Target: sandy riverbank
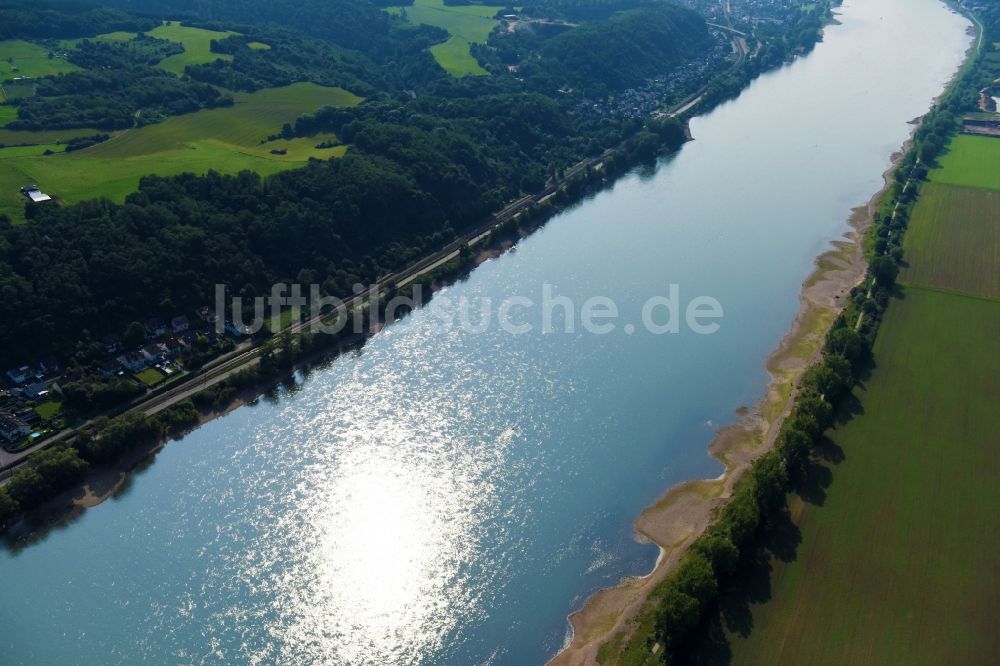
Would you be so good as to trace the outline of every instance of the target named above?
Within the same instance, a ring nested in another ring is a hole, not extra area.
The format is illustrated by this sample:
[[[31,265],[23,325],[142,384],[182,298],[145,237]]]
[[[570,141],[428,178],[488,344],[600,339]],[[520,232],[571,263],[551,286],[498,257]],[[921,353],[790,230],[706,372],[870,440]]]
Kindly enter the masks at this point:
[[[889,168],[883,173],[883,186],[865,205],[854,208],[848,222],[851,229],[826,252],[816,258],[814,270],[805,281],[800,295],[800,308],[793,325],[764,365],[770,377],[766,394],[752,411],[744,406],[737,409],[738,422],[719,431],[707,450],[710,456],[724,464],[726,470],[716,479],[686,481],[674,486],[643,511],[635,521],[637,535],[658,545],[661,551],[653,570],[646,577],[623,580],[620,585],[599,591],[586,600],[583,607],[569,616],[571,632],[567,646],[549,662],[553,666],[596,666],[598,651],[605,644],[625,645],[650,593],[671,572],[692,542],[711,524],[715,508],[729,498],[733,488],[755,459],[772,448],[782,423],[792,409],[795,385],[804,370],[819,357],[828,328],[846,304],[851,289],[862,281],[868,269],[864,254],[864,239],[878,206],[890,187],[898,164],[913,145],[913,138],[922,120],[922,116],[910,121],[913,128],[900,150],[892,155]],[[971,34],[976,35],[960,66],[931,104],[936,106],[950,90],[981,45],[977,20],[950,1],[949,5],[972,20]]]
[[[612,640],[621,645],[634,629],[636,619],[651,591],[672,571],[690,543],[711,524],[715,508],[729,497],[734,486],[755,459],[771,448],[785,417],[791,409],[795,384],[802,373],[820,354],[827,330],[846,303],[851,289],[863,280],[867,267],[864,255],[864,235],[871,224],[876,207],[891,182],[892,173],[903,152],[893,155],[892,165],[884,175],[884,187],[865,206],[855,208],[849,220],[851,230],[833,244],[833,248],[818,257],[813,271],[804,283],[800,296],[800,309],[791,329],[765,363],[770,379],[765,397],[752,409],[742,407],[737,410],[738,422],[720,430],[708,449],[709,455],[725,465],[725,470],[718,478],[683,482],[673,487],[642,512],[634,524],[640,538],[649,540],[661,547],[661,554],[653,571],[645,577],[625,580],[617,587],[603,589],[591,596],[580,610],[569,616],[573,635],[567,647],[549,662],[558,666],[597,665],[597,652],[601,645]]]

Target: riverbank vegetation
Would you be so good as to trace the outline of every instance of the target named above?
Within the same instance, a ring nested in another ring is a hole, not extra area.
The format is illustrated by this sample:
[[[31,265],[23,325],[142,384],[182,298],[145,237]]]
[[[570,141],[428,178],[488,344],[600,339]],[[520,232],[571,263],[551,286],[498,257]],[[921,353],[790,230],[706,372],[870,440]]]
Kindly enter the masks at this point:
[[[264,341],[257,354],[257,361],[229,375],[170,408],[151,416],[137,409],[113,418],[100,416],[54,447],[62,452],[58,459],[74,471],[71,475],[61,466],[51,468],[43,451],[32,455],[16,473],[20,475],[13,491],[0,486],[0,529],[18,516],[31,513],[66,491],[81,490],[89,472],[99,472],[130,452],[177,435],[205,419],[224,412],[240,399],[253,398],[274,386],[296,368],[360,344],[383,325],[407,314],[407,307],[387,311],[394,298],[402,297],[421,302],[437,288],[461,278],[477,265],[478,253],[465,244],[454,258],[401,287],[391,284],[380,297],[380,311],[372,312],[367,302],[358,304],[347,315],[346,323],[334,333],[304,331],[293,335],[286,329],[274,337],[267,328],[258,336]],[[589,191],[608,185],[638,160],[655,158],[664,140],[679,146],[684,137],[680,124],[672,121],[659,121],[651,126],[659,137],[636,136],[621,147],[615,157],[608,156],[601,169],[589,168],[565,180],[546,202],[531,207],[494,228],[478,251],[492,252],[529,233]],[[67,374],[68,382],[63,389],[66,412],[78,416],[90,416],[142,395],[144,391],[136,381],[120,379],[94,383],[77,370]],[[326,314],[327,325],[335,323],[338,313]]]
[[[608,104],[596,108],[560,73],[526,79],[505,68],[486,77],[454,78],[437,65],[427,48],[441,40],[440,29],[403,22],[366,3],[344,1],[336,26],[315,21],[330,8],[307,4],[283,11],[276,25],[264,24],[279,3],[264,3],[258,16],[241,6],[238,16],[219,6],[209,20],[193,4],[138,6],[155,14],[155,19],[109,11],[43,35],[21,14],[7,26],[13,38],[36,39],[76,54],[83,72],[101,72],[100,62],[129,60],[141,75],[217,90],[223,109],[169,109],[126,130],[0,129],[0,140],[19,146],[0,150],[0,174],[7,166],[3,196],[22,197],[15,189],[37,179],[58,201],[23,205],[25,224],[0,219],[0,367],[19,367],[54,354],[65,365],[65,413],[86,416],[125,403],[147,389],[140,382],[107,376],[106,339],[131,340],[127,352],[138,348],[128,330],[152,319],[193,318],[197,308],[211,302],[216,283],[245,298],[265,293],[275,281],[321,284],[324,294],[347,296],[355,283],[369,283],[483,225],[509,202],[530,195],[554,195],[518,221],[540,220],[562,204],[638,164],[678,147],[686,139],[682,123],[672,118],[649,116],[675,98],[644,91],[642,111]],[[713,59],[707,51],[729,51],[728,39],[708,39],[704,21],[692,12],[669,7],[647,26],[668,42],[648,57],[661,58],[664,74],[696,62],[705,81],[732,69],[733,60]],[[197,29],[201,53],[185,64],[183,78],[163,68],[163,61],[187,53],[191,36],[159,18],[173,7],[184,28]],[[623,7],[591,20],[583,29],[605,34],[613,48],[628,48],[613,36],[633,19]],[[197,407],[218,410],[239,388],[225,383]],[[37,86],[67,86],[75,79],[55,77]],[[350,93],[327,86],[351,81]],[[465,256],[447,271],[461,272]],[[79,149],[60,155],[67,142]],[[681,39],[678,25],[692,29]]]
[[[987,53],[975,54],[962,76],[922,122],[880,205],[868,238],[869,272],[829,331],[821,361],[804,373],[773,449],[761,456],[737,485],[710,528],[691,547],[676,570],[655,590],[630,641],[602,649],[602,663],[810,663],[819,660],[901,660],[909,663],[980,662],[997,653],[996,633],[979,620],[992,600],[989,583],[999,563],[988,535],[998,530],[991,435],[1000,425],[992,408],[998,397],[996,354],[989,354],[1000,319],[995,270],[984,268],[999,236],[997,226],[984,223],[998,193],[980,186],[993,180],[970,163],[1000,158],[997,139],[955,137],[961,114],[975,110],[977,81],[995,76],[993,53],[1000,38],[1000,14],[982,12]],[[971,185],[980,189],[960,192],[941,189]],[[933,241],[943,234],[951,236],[939,249]]]

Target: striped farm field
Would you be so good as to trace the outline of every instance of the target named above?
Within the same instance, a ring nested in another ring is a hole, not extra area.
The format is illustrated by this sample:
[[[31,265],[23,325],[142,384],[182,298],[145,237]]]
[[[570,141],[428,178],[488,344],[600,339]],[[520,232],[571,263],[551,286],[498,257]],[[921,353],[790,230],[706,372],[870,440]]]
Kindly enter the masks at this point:
[[[820,505],[795,501],[792,511],[802,539],[792,562],[773,561],[768,602],[752,606],[752,628],[746,637],[730,636],[734,664],[991,664],[1000,654],[1000,636],[991,620],[1000,593],[1000,553],[995,546],[995,535],[1000,533],[1000,453],[996,433],[1000,431],[1000,354],[1000,302],[907,286],[903,298],[891,304],[875,347],[875,370],[858,396],[863,412],[830,434],[840,462],[831,466],[832,480]]]
[[[907,266],[903,271],[901,279],[913,285],[960,292],[985,298],[1000,299],[1000,191],[928,183],[922,188],[919,200],[915,206],[904,243]],[[996,145],[1000,150],[1000,139]]]
[[[1000,635],[993,620],[1000,591],[1000,553],[995,546],[1000,522],[1000,250],[1000,139],[958,136],[920,191],[903,245],[908,266],[901,272],[899,294],[888,306],[874,346],[874,367],[855,394],[857,401],[847,422],[830,431],[828,448],[809,489],[792,499],[791,546],[758,567],[756,580],[728,601],[727,631],[717,633],[710,649],[734,664],[994,664],[1000,662]]]

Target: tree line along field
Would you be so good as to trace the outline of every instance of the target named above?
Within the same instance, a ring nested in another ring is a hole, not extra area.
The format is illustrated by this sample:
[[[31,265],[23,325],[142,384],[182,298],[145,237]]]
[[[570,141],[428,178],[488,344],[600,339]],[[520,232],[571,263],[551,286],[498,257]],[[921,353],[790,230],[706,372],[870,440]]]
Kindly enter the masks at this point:
[[[186,66],[209,63],[219,60],[232,60],[232,55],[211,52],[211,40],[220,40],[238,33],[230,31],[216,31],[186,26],[177,21],[169,21],[146,33],[149,36],[182,44],[185,52],[167,57],[158,64],[160,68],[178,75],[183,75]],[[118,31],[87,38],[92,41],[127,42],[136,38],[136,33]],[[75,39],[71,40],[64,40],[60,43],[67,49],[74,47],[84,39]],[[258,49],[268,45],[258,45]]]
[[[1000,430],[1000,291],[996,290],[1000,228],[998,171],[987,166],[1000,160],[1000,139],[958,136],[920,193],[905,241],[907,267],[900,276],[901,296],[890,304],[874,348],[874,370],[857,395],[856,415],[830,433],[830,485],[792,503],[793,519],[802,536],[794,557],[771,561],[770,587],[761,594],[743,633],[727,634],[734,664],[860,663],[883,664],[997,663],[1000,639],[991,619],[1000,593],[1000,557],[994,538],[1000,531],[1000,451],[995,434]]]
[[[97,133],[89,130],[67,130],[60,132],[16,132],[0,130],[0,143],[9,144],[40,142],[30,146],[0,148],[0,212],[17,221],[23,219],[24,199],[19,190],[26,183],[36,184],[44,191],[70,203],[103,196],[119,202],[137,188],[141,176],[152,174],[167,176],[186,172],[203,173],[211,170],[229,174],[249,169],[265,176],[303,165],[310,158],[322,159],[343,156],[347,147],[315,148],[319,143],[336,140],[331,135],[262,142],[265,138],[279,132],[283,124],[324,106],[346,106],[358,104],[362,99],[340,88],[328,88],[310,83],[297,83],[286,87],[261,90],[255,93],[235,93],[233,106],[171,117],[160,123],[122,132],[102,144],[70,153],[61,153],[64,147],[55,143],[71,137]],[[58,154],[43,155],[47,149]]]
[[[451,36],[447,41],[433,46],[430,50],[441,67],[453,75],[458,76],[488,74],[470,53],[470,44],[475,43],[485,43],[490,33],[499,24],[495,17],[504,5],[489,6],[481,5],[445,6],[442,0],[416,0],[411,6],[389,8],[388,11],[398,14],[404,12],[411,23],[432,25],[448,31]]]
[[[185,52],[165,58],[157,65],[161,68],[182,76],[186,66],[213,62],[220,59],[225,60],[232,60],[232,55],[213,53],[210,48],[210,41],[223,39],[237,33],[212,31],[184,26],[178,22],[166,23],[147,33],[152,37],[182,43]]]
[[[238,34],[230,31],[215,31],[185,26],[178,21],[166,22],[146,34],[153,37],[182,44],[184,52],[164,58],[157,67],[182,77],[187,66],[209,63],[219,60],[232,60],[232,55],[211,52],[211,41]],[[41,45],[21,40],[2,40],[0,44],[0,82],[9,81],[18,77],[28,77],[35,79],[47,76],[78,71],[78,67]],[[16,118],[16,109],[4,103],[16,97],[33,96],[34,84],[7,84],[0,86],[0,128]],[[85,38],[97,42],[127,42],[137,38],[137,33],[118,31]],[[61,40],[59,45],[68,50],[75,48],[83,39]],[[266,49],[270,46],[256,41],[251,48]]]
[[[13,79],[24,77],[35,79],[46,76],[75,71],[80,68],[59,57],[50,57],[50,51],[42,46],[22,40],[1,40],[0,45],[0,128],[13,120],[17,117],[16,108],[7,103],[14,99],[34,94],[34,83],[12,83]]]

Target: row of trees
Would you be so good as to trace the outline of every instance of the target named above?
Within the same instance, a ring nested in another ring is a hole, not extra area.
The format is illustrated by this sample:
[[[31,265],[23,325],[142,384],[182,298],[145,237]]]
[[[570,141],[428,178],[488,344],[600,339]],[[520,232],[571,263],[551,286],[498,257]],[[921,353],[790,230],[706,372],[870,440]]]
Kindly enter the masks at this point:
[[[252,297],[279,281],[321,284],[326,293],[345,297],[356,282],[368,282],[453,239],[456,232],[479,223],[521,193],[541,190],[549,175],[619,143],[643,128],[640,121],[603,122],[581,119],[556,100],[539,94],[507,92],[495,84],[490,95],[425,96],[401,99],[385,96],[354,109],[328,109],[298,120],[293,131],[299,136],[330,131],[354,146],[345,157],[263,179],[253,174],[147,177],[123,206],[97,200],[66,207],[29,207],[30,224],[16,225],[0,220],[0,338],[0,367],[56,353],[64,362],[108,333],[122,335],[128,324],[155,315],[165,319],[213,301],[215,284],[226,284],[234,294]],[[674,124],[672,134],[646,138],[645,156],[683,142],[683,132]]]
[[[63,4],[46,6],[37,2],[14,2],[4,2],[0,9],[0,39],[65,39],[103,34],[116,31],[139,32],[153,29],[160,23],[156,19],[131,15],[115,9]]]
[[[211,85],[177,77],[154,66],[164,58],[184,50],[179,44],[144,36],[129,42],[96,42],[85,40],[70,52],[69,60],[84,69],[38,80],[35,96],[17,100],[18,118],[7,125],[9,129],[30,130],[93,127],[103,130],[122,129],[158,121],[167,116],[192,112],[202,109],[232,104],[232,98],[223,95]]]
[[[262,347],[258,364],[248,367],[201,391],[188,400],[153,416],[133,411],[115,418],[99,417],[80,431],[71,444],[63,444],[34,454],[6,488],[0,488],[0,530],[13,516],[30,511],[80,482],[93,467],[113,463],[134,447],[150,443],[194,425],[203,413],[221,412],[246,391],[256,392],[285,376],[296,364],[351,342],[353,326],[344,326],[335,333],[304,332],[296,335],[285,332],[269,339]],[[677,121],[664,119],[656,122],[624,143],[613,157],[606,159],[602,170],[587,170],[569,180],[551,201],[531,209],[494,232],[489,243],[538,225],[565,203],[569,203],[582,193],[619,173],[637,160],[649,158],[668,148],[677,148],[684,140],[684,129]],[[76,367],[68,373],[69,380],[64,387],[64,408],[71,412],[91,414],[96,409],[110,408],[143,392],[143,388],[131,380],[115,379],[89,382],[78,376],[82,368]],[[475,255],[464,246],[457,258],[422,276],[402,290],[391,287],[381,303],[383,309],[395,297],[418,287],[428,291],[436,282],[455,280],[473,265]],[[360,318],[365,330],[372,330],[372,322],[380,322],[402,313],[371,312],[364,303],[359,312],[348,316]],[[518,229],[519,222],[528,226],[523,230]],[[138,329],[141,325],[131,324],[130,329]]]
[[[7,484],[0,488],[0,530],[17,514],[34,509],[80,483],[93,466],[108,463],[118,459],[123,452],[140,443],[148,443],[198,423],[199,415],[192,402],[186,401],[152,417],[137,412],[113,419],[101,418],[79,434],[72,444],[62,444],[44,449],[30,456],[27,462],[16,470]]]
[[[858,374],[865,367],[869,352],[867,341],[850,327],[843,315],[828,337],[822,362],[810,368],[800,381],[793,411],[783,426],[775,447],[756,461],[748,474],[739,482],[711,528],[694,543],[675,573],[665,582],[656,612],[656,638],[664,648],[664,660],[670,662],[684,651],[716,602],[721,590],[731,583],[739,560],[756,551],[756,539],[761,529],[771,525],[786,508],[786,493],[804,480],[811,453],[833,421],[834,412],[848,394]]]
[[[35,453],[15,472],[6,486],[0,488],[0,531],[17,515],[35,510],[58,495],[80,484],[88,472],[98,467],[113,464],[136,447],[155,443],[166,437],[175,435],[197,424],[203,413],[225,410],[241,392],[273,383],[299,361],[332,348],[348,334],[346,329],[339,334],[305,333],[295,336],[284,334],[264,346],[259,364],[245,369],[177,404],[151,417],[140,411],[130,412],[114,418],[98,417],[89,425],[81,429],[70,443],[63,443]]]
[[[870,365],[870,353],[884,311],[888,304],[902,260],[902,240],[919,182],[927,176],[927,168],[942,151],[957,129],[957,114],[974,109],[976,86],[999,73],[996,59],[983,54],[925,118],[915,134],[915,142],[896,170],[895,180],[871,231],[873,241],[867,281],[852,291],[849,304],[837,318],[826,338],[822,361],[807,370],[801,378],[791,414],[783,424],[774,448],[757,460],[722,509],[715,523],[696,541],[676,571],[664,582],[656,615],[656,639],[665,647],[662,658],[667,663],[683,661],[694,640],[704,635],[707,619],[722,592],[733,585],[737,563],[756,554],[759,534],[787,511],[787,494],[803,483],[812,456],[862,371]],[[979,15],[985,26],[984,43],[994,44],[1000,36],[1000,10],[991,7]]]

